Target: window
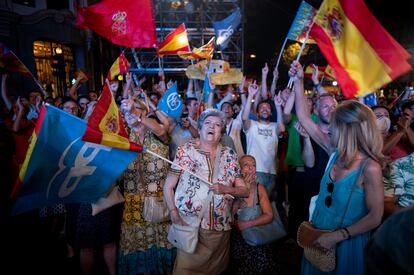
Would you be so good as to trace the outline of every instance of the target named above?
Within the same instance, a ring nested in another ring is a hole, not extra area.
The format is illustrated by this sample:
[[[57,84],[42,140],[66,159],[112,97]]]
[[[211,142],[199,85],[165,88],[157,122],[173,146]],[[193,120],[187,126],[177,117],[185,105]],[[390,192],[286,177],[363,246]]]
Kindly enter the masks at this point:
[[[38,79],[42,84],[48,94],[54,97],[59,96],[63,96],[66,89],[70,83],[69,72],[74,69],[74,59],[72,49],[67,45],[58,42],[42,41],[35,41],[33,44],[33,51],[36,68]]]

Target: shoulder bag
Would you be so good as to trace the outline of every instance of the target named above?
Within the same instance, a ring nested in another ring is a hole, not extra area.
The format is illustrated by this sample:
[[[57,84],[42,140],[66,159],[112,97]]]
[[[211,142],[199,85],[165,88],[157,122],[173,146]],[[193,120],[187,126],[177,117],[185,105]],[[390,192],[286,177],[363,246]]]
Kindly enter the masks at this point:
[[[271,203],[273,214],[273,218],[271,222],[267,224],[258,226],[250,227],[242,231],[242,235],[247,244],[251,246],[258,246],[271,243],[286,236],[287,234],[276,207],[276,201]],[[259,190],[257,190],[258,203],[260,203]]]

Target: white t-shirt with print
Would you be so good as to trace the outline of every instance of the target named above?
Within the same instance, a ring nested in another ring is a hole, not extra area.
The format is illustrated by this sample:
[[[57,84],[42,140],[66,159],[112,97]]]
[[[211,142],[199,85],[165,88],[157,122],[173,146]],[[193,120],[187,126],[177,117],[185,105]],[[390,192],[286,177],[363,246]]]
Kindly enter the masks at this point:
[[[250,128],[246,131],[247,154],[255,157],[256,161],[256,168],[257,172],[267,173],[276,175],[276,161],[278,142],[277,127],[277,123],[272,122],[268,124],[261,123],[257,121],[250,120]]]

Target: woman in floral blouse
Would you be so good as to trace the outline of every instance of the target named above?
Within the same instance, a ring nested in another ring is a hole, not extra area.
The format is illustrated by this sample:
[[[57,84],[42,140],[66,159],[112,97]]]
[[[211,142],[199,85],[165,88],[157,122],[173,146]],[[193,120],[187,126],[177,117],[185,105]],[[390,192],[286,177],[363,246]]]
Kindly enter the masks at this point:
[[[225,126],[224,121],[224,115],[221,111],[214,109],[208,109],[201,114],[198,123],[200,138],[191,140],[178,147],[174,162],[176,165],[171,166],[164,188],[164,196],[168,206],[172,222],[178,224],[185,225],[200,226],[197,246],[194,253],[190,254],[178,249],[174,270],[174,274],[218,274],[226,269],[229,258],[229,248],[231,223],[232,219],[231,212],[234,197],[247,197],[249,193],[240,173],[240,169],[235,151],[219,143]],[[218,167],[213,185],[209,185],[201,179],[213,182],[213,167]],[[196,177],[181,169],[182,166],[200,177]],[[215,165],[215,161],[219,161],[219,165]],[[201,220],[201,225],[197,222]]]

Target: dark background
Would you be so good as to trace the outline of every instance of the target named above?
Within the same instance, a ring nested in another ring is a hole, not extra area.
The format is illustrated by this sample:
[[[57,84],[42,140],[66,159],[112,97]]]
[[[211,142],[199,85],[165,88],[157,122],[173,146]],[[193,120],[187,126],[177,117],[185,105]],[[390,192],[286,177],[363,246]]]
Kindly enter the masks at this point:
[[[302,0],[290,0],[286,1],[278,0],[245,0],[245,14],[244,18],[245,42],[245,74],[254,77],[260,77],[261,69],[267,61],[269,65],[269,78],[276,62],[280,49],[292,23]],[[414,21],[413,10],[408,7],[409,1],[395,0],[391,1],[381,0],[366,0],[365,2],[371,11],[388,32],[406,49],[413,54],[414,44]],[[302,64],[313,63],[324,66],[326,62],[316,45],[312,46],[307,55],[300,59]],[[287,65],[282,62],[279,68],[280,81],[284,82],[287,78]],[[404,83],[414,79],[413,71],[396,80]],[[309,0],[308,3],[317,8],[322,1],[316,0]],[[250,54],[257,54],[255,59],[249,58]],[[413,65],[413,57],[409,61]]]

